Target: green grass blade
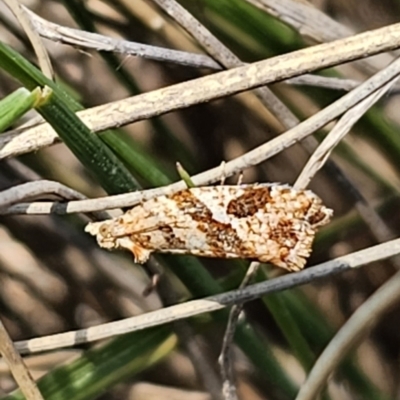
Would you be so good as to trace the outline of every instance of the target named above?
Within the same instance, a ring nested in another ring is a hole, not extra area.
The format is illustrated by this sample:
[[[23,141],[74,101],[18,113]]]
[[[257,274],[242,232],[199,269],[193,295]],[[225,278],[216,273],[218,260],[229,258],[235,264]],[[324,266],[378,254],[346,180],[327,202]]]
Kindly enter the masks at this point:
[[[54,96],[45,104],[37,108],[38,112],[49,122],[64,142],[87,169],[93,173],[103,188],[110,194],[124,193],[132,190],[138,187],[137,182],[126,168],[115,155],[101,140],[98,135],[94,134],[67,106],[61,99]]]
[[[9,127],[19,119],[23,115],[35,106],[40,100],[42,94],[40,88],[37,88],[30,92],[30,91],[25,88],[19,88],[19,89],[10,94],[0,101],[0,133]]]
[[[157,363],[170,353],[176,345],[176,339],[167,328],[157,328],[124,335],[97,349],[87,351],[83,356],[69,364],[59,367],[39,380],[38,386],[45,400],[86,400],[98,397],[102,392],[123,379],[132,376]],[[24,397],[19,390],[3,398],[3,400],[22,400]]]

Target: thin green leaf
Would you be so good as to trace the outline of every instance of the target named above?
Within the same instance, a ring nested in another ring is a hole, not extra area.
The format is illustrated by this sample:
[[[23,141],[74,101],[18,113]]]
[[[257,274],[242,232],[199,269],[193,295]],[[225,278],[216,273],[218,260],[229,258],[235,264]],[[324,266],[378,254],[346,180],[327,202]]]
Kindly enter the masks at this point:
[[[40,101],[42,94],[40,88],[36,88],[31,92],[24,88],[20,88],[15,91],[0,101],[0,132],[2,132],[9,127],[19,119],[23,115],[34,107]]]
[[[105,390],[126,377],[130,377],[157,363],[170,353],[176,345],[176,339],[167,328],[159,328],[136,332],[119,337],[102,347],[85,352],[83,356],[69,364],[58,368],[46,375],[38,381],[38,386],[45,400],[85,400],[92,399],[98,396]],[[3,398],[3,400],[21,400],[25,398],[18,389],[17,391]]]

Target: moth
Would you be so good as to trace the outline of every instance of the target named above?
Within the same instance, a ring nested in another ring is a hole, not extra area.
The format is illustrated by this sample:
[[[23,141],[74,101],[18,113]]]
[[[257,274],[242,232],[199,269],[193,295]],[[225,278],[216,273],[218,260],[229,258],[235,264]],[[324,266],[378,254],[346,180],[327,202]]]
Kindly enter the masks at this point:
[[[270,183],[264,184],[225,185],[188,188],[170,195],[163,195],[144,202],[134,207],[121,216],[106,221],[89,223],[84,230],[96,237],[99,245],[107,249],[127,249],[133,253],[135,262],[142,263],[146,262],[152,252],[179,254],[188,254],[197,256],[227,258],[241,258],[267,262],[291,271],[297,271],[302,269],[311,253],[313,241],[318,228],[328,223],[332,215],[332,210],[323,205],[321,199],[310,190],[297,190],[287,185]]]

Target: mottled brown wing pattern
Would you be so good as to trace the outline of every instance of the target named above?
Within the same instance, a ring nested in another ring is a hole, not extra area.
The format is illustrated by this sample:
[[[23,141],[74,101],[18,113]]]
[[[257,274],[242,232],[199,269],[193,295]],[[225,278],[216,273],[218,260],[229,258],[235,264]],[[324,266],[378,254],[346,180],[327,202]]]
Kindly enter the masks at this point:
[[[137,262],[145,262],[153,251],[223,258],[245,258],[268,262],[289,270],[295,271],[303,268],[311,252],[311,247],[317,228],[329,222],[332,211],[325,207],[317,196],[310,191],[296,190],[286,185],[272,184],[254,184],[254,185],[198,187],[183,190],[171,195],[160,196],[142,203],[128,211],[122,216],[106,221],[87,224],[86,231],[96,236],[100,246],[108,249],[126,248],[132,251]]]

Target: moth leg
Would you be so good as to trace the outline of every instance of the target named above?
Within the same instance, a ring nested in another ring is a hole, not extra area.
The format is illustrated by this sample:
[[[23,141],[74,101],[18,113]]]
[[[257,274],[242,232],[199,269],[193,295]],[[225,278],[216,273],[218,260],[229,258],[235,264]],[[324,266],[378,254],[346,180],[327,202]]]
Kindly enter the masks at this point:
[[[221,171],[221,176],[220,185],[224,185],[226,177],[225,174],[225,163],[226,165],[225,161],[222,161],[220,165]]]
[[[220,165],[221,171],[221,175],[220,184],[221,186],[224,185],[226,179],[225,168],[226,162],[224,161],[222,161]],[[237,185],[239,186],[242,184],[243,178],[243,171],[240,171],[238,177]]]
[[[149,296],[157,287],[160,280],[161,274],[159,273],[153,273],[155,274],[151,274],[150,279],[151,279],[149,283],[146,286],[142,293],[142,296],[145,297]]]
[[[243,179],[243,171],[240,171],[238,177],[237,185],[239,186],[242,185]]]

